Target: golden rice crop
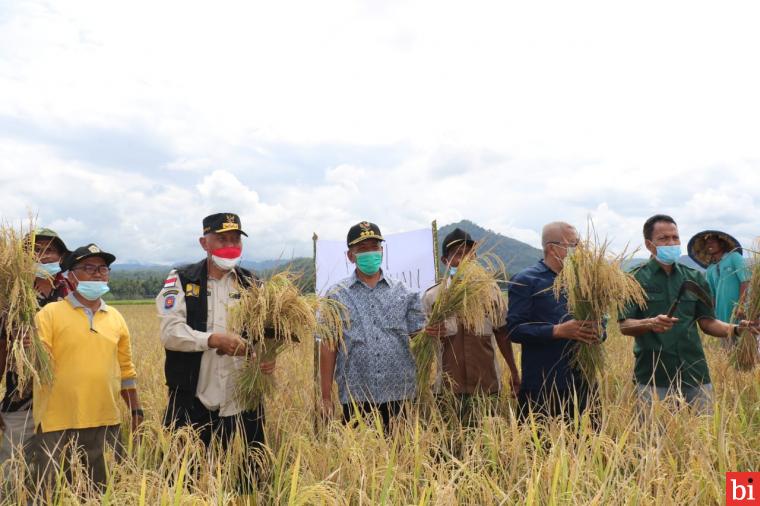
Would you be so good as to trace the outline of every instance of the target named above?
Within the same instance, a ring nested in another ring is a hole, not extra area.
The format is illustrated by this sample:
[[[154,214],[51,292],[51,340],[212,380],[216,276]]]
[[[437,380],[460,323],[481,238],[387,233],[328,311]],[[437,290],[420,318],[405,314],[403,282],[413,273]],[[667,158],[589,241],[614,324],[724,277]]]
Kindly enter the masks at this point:
[[[563,268],[557,276],[553,287],[554,293],[557,298],[563,293],[567,296],[569,310],[574,319],[595,322],[600,335],[603,331],[602,323],[605,317],[615,320],[628,304],[635,303],[642,307],[646,304],[645,293],[632,274],[625,272],[622,268],[623,261],[627,258],[625,254],[615,255],[609,251],[609,243],[607,239],[601,241],[589,231],[587,238],[579,243],[572,253],[567,255],[563,263]],[[576,353],[573,358],[574,365],[579,368],[589,381],[593,381],[604,364],[604,347],[600,344],[577,343]]]
[[[191,429],[169,430],[161,422],[168,400],[163,371],[164,351],[158,338],[159,322],[153,305],[118,306],[130,330],[146,423],[119,463],[108,450],[109,484],[104,494],[89,486],[82,465],[69,467],[49,493],[26,476],[26,462],[20,454],[0,465],[0,474],[10,478],[0,485],[0,504],[229,505],[233,504],[356,505],[360,504],[471,505],[672,504],[725,504],[726,471],[755,471],[760,460],[760,428],[757,408],[760,404],[760,367],[751,374],[736,372],[719,343],[706,343],[705,351],[715,389],[712,415],[704,416],[676,402],[656,402],[649,416],[642,413],[631,378],[634,359],[630,343],[611,324],[604,387],[599,389],[601,423],[595,428],[586,413],[570,423],[558,419],[537,419],[522,423],[515,415],[516,403],[503,387],[496,415],[483,413],[478,427],[468,427],[436,417],[421,416],[414,405],[388,436],[379,423],[344,424],[340,419],[317,425],[315,421],[311,337],[278,359],[278,389],[266,400],[266,470],[252,495],[241,497],[236,490],[237,476],[248,473],[255,458],[237,438],[227,447],[214,443],[207,451]],[[125,429],[131,415],[125,407],[121,413]]]
[[[745,318],[751,321],[756,321],[760,316],[760,240],[756,242],[752,252],[750,269],[751,273],[744,299],[735,309],[735,315],[743,313]],[[755,335],[749,330],[742,330],[739,338],[732,350],[731,359],[732,364],[739,370],[744,371],[752,370],[756,364],[760,363],[760,350],[758,350],[758,341]]]
[[[496,322],[506,314],[506,301],[499,287],[499,282],[507,281],[506,272],[503,263],[495,254],[486,253],[478,258],[475,250],[461,261],[454,276],[444,281],[428,316],[427,325],[432,326],[443,324],[449,317],[456,317],[460,325],[476,334],[484,334],[487,321]],[[425,396],[430,386],[431,369],[435,359],[439,338],[431,335],[424,329],[413,336],[410,347],[416,363],[418,394]]]
[[[38,337],[34,324],[34,317],[39,308],[34,284],[36,276],[36,259],[34,253],[34,225],[30,218],[27,230],[15,228],[7,224],[0,224],[0,334],[9,340],[8,367],[18,375],[18,390],[24,391],[32,380],[47,384],[52,381],[53,372],[51,360],[47,350]]]
[[[240,402],[251,409],[257,408],[265,394],[271,392],[273,385],[272,376],[261,373],[260,364],[272,361],[292,343],[302,340],[309,336],[318,336],[330,347],[336,347],[343,339],[344,322],[349,325],[348,310],[335,300],[313,294],[302,294],[297,283],[299,275],[288,270],[277,274],[263,282],[255,282],[242,292],[238,303],[230,307],[228,322],[231,330],[247,338],[250,344],[245,365],[239,372],[237,393]]]

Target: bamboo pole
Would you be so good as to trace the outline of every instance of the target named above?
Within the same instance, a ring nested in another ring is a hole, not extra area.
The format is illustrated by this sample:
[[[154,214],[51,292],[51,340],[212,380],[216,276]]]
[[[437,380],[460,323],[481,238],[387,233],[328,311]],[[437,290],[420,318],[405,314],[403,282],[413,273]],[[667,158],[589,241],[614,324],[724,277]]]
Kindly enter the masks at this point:
[[[320,391],[319,390],[319,350],[320,348],[319,343],[315,338],[314,342],[313,359],[313,376],[315,400],[315,408],[319,408]],[[315,231],[312,236],[313,246],[314,283],[315,294],[318,290],[317,283],[317,264],[316,257],[318,236]]]
[[[438,233],[437,220],[433,220],[431,226],[432,224],[433,246],[433,254],[435,274],[435,281],[437,284],[440,280],[440,262],[438,253],[439,249],[439,240]]]

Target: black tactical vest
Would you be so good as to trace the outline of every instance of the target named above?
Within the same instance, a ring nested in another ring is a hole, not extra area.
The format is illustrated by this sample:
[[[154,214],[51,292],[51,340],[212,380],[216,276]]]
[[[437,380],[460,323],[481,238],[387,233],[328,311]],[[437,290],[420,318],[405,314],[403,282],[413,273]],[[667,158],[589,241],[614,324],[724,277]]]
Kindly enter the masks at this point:
[[[208,277],[207,260],[205,259],[197,263],[181,267],[177,269],[180,285],[180,289],[184,291],[186,307],[186,322],[192,329],[203,332],[207,332],[208,301],[207,281]],[[203,352],[180,352],[166,349],[165,371],[166,383],[170,390],[174,390],[195,395],[197,388],[201,359]],[[250,271],[237,267],[234,271],[242,288],[249,286],[253,277]]]

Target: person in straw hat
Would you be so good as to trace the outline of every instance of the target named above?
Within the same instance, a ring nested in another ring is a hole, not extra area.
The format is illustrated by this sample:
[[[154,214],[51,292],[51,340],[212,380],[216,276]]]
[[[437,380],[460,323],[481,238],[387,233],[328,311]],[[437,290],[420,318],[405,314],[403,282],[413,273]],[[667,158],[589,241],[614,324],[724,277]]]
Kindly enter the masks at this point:
[[[696,263],[706,269],[706,278],[714,299],[716,318],[725,322],[736,323],[744,317],[734,310],[743,298],[747,288],[749,279],[749,273],[743,257],[743,251],[739,241],[725,232],[714,230],[705,230],[692,237],[688,244],[688,254]]]
[[[4,396],[0,402],[0,429],[2,436],[0,443],[0,464],[10,458],[14,448],[27,449],[34,432],[32,413],[32,393],[31,388],[19,391],[17,387],[18,381],[16,374],[7,365],[7,357],[10,343],[4,337],[0,342],[0,374],[5,371],[6,388]],[[33,248],[37,263],[37,271],[34,286],[37,293],[37,301],[40,308],[62,299],[70,293],[70,287],[62,272],[60,264],[69,252],[64,242],[55,231],[47,228],[36,229],[33,235]],[[31,243],[31,235],[25,239]]]

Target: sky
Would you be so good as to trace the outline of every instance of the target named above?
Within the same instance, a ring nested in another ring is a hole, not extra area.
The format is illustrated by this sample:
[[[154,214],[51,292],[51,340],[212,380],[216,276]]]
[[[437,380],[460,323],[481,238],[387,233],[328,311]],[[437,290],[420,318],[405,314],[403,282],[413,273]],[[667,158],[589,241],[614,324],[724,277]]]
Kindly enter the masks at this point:
[[[566,220],[584,230],[588,219],[619,249],[642,247],[641,225],[652,213],[672,214],[684,238],[709,227],[725,230],[749,246],[760,233],[760,68],[758,64],[760,3],[753,1],[467,1],[160,1],[105,2],[8,0],[0,3],[0,217],[18,225],[31,213],[40,224],[57,230],[70,247],[95,242],[125,262],[172,263],[202,256],[197,240],[203,216],[212,212],[237,211],[248,234],[243,257],[254,260],[311,255],[311,235],[342,240],[351,225],[361,220],[375,221],[387,235],[465,219],[538,247],[543,223]]]

